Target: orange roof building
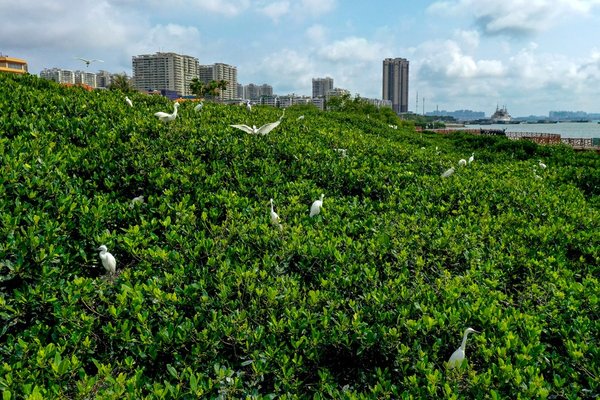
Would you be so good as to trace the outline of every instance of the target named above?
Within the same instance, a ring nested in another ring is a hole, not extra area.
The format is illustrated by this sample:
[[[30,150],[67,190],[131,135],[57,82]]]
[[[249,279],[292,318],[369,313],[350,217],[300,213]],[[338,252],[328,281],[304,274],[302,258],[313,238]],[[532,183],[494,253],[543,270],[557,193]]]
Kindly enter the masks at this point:
[[[0,72],[7,72],[20,74],[24,74],[28,72],[28,67],[26,61],[21,59],[10,57],[4,55],[0,55]]]

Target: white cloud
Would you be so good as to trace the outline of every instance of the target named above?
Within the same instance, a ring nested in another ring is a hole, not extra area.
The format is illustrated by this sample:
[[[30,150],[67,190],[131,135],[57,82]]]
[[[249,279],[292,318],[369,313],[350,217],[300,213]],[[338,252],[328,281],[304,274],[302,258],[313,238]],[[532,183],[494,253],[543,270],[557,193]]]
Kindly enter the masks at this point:
[[[383,54],[387,52],[384,47],[377,43],[372,43],[363,38],[357,37],[350,37],[345,39],[333,42],[332,44],[322,47],[318,54],[324,59],[332,62],[351,61],[355,62],[366,61],[373,61],[382,60]]]
[[[423,70],[424,79],[441,80],[449,78],[455,79],[492,78],[496,77],[500,79],[507,71],[500,60],[476,60],[474,56],[466,53],[456,41],[452,40],[447,40],[438,42],[434,41],[425,43],[417,49],[417,56],[420,60],[416,65]]]
[[[261,12],[266,15],[273,20],[277,21],[283,16],[290,12],[290,3],[287,1],[276,1],[278,2],[271,3],[265,6],[261,10]]]
[[[234,17],[240,14],[249,8],[251,4],[249,0],[196,0],[192,3],[198,8],[211,13],[223,15],[227,17]]]
[[[10,2],[3,6],[3,18],[0,27],[0,35],[3,39],[3,45],[9,47],[13,45],[28,48],[42,48],[50,46],[67,50],[87,47],[106,48],[117,46],[144,27],[144,23],[133,13],[129,13],[125,9],[118,13],[109,2],[97,2],[89,0],[57,2],[46,1],[34,2],[29,1]],[[80,12],[83,8],[87,12]]]
[[[455,0],[451,1],[437,1],[427,8],[430,13],[442,16],[458,16],[467,15],[473,18],[480,30],[486,34],[493,35],[497,34],[520,35],[529,34],[551,29],[562,19],[573,15],[581,17],[587,15],[592,9],[600,4],[600,0],[504,0],[500,2],[496,0]]]
[[[455,32],[454,36],[458,42],[459,42],[464,46],[471,49],[475,49],[479,46],[480,38],[478,32],[473,30],[460,30]]]
[[[134,45],[140,49],[134,53],[150,51],[152,53],[159,50],[166,51],[173,51],[185,54],[196,54],[200,45],[201,37],[200,33],[196,27],[188,26],[184,26],[176,24],[168,24],[164,25],[157,25],[151,28],[147,33],[145,39]]]
[[[306,35],[311,41],[316,42],[321,42],[325,40],[327,32],[325,27],[321,25],[311,25],[306,31]]]
[[[336,0],[300,0],[298,10],[304,14],[308,14],[313,16],[317,16],[321,15],[326,14],[332,11],[336,8]]]
[[[306,93],[306,88],[311,88],[311,80],[317,72],[314,62],[309,54],[304,53],[289,49],[283,49],[275,53],[271,54],[264,58],[262,62],[254,66],[246,66],[251,75],[257,74],[263,77],[263,79],[286,93],[287,92]]]

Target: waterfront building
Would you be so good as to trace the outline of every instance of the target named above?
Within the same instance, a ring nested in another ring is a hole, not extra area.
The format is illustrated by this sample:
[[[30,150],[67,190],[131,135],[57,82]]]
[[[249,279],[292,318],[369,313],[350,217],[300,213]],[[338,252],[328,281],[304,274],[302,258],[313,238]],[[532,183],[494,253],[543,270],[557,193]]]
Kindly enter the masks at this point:
[[[387,58],[383,60],[382,99],[391,101],[393,110],[398,114],[408,112],[408,100],[409,78],[409,60],[402,58]]]
[[[175,92],[180,96],[192,96],[190,85],[193,78],[198,78],[200,73],[200,66],[197,58],[185,55],[182,55],[171,52],[158,52],[154,54],[139,55],[132,57],[133,80],[133,86],[140,91],[145,91],[154,90]]]
[[[0,72],[6,72],[20,74],[24,74],[28,72],[28,66],[26,61],[22,59],[11,57],[4,55],[0,54]]]

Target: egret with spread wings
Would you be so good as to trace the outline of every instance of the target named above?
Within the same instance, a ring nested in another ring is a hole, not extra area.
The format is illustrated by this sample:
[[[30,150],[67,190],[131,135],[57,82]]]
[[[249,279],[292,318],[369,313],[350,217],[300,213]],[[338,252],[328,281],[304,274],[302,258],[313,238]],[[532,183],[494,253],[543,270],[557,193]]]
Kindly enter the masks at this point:
[[[275,122],[265,124],[258,128],[254,125],[251,127],[247,125],[243,124],[230,125],[230,126],[241,130],[246,132],[250,134],[258,134],[265,135],[277,127],[281,122],[285,113],[285,109],[283,115]]]

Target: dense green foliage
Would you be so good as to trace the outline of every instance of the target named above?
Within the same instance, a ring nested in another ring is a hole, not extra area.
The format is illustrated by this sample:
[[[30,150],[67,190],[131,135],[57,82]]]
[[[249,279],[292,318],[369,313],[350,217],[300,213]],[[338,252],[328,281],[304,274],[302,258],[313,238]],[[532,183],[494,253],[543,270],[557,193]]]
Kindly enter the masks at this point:
[[[88,92],[31,77],[0,76],[0,83],[0,389],[4,399],[97,398],[306,398],[318,394],[332,398],[593,398],[600,393],[600,271],[600,160],[596,154],[577,154],[565,147],[546,147],[494,137],[421,135],[408,126],[390,127],[386,116],[301,109],[289,108],[281,125],[266,136],[245,134],[229,124],[261,125],[279,119],[280,109],[207,104],[196,114],[191,103],[182,103],[177,120],[164,125],[152,115],[157,111],[171,111],[173,105],[165,98],[133,94],[131,109],[118,91]],[[460,343],[463,330],[469,326],[483,332],[469,337],[466,366],[447,371],[443,364]],[[103,243],[116,258],[119,275],[108,279],[95,249]],[[443,180],[439,174],[475,151],[475,162]],[[270,197],[284,225],[281,231],[269,222]],[[309,219],[309,206],[324,192],[322,214]],[[144,194],[145,203],[132,204],[131,199]],[[541,158],[549,168],[534,170]],[[334,148],[347,148],[346,158]]]

